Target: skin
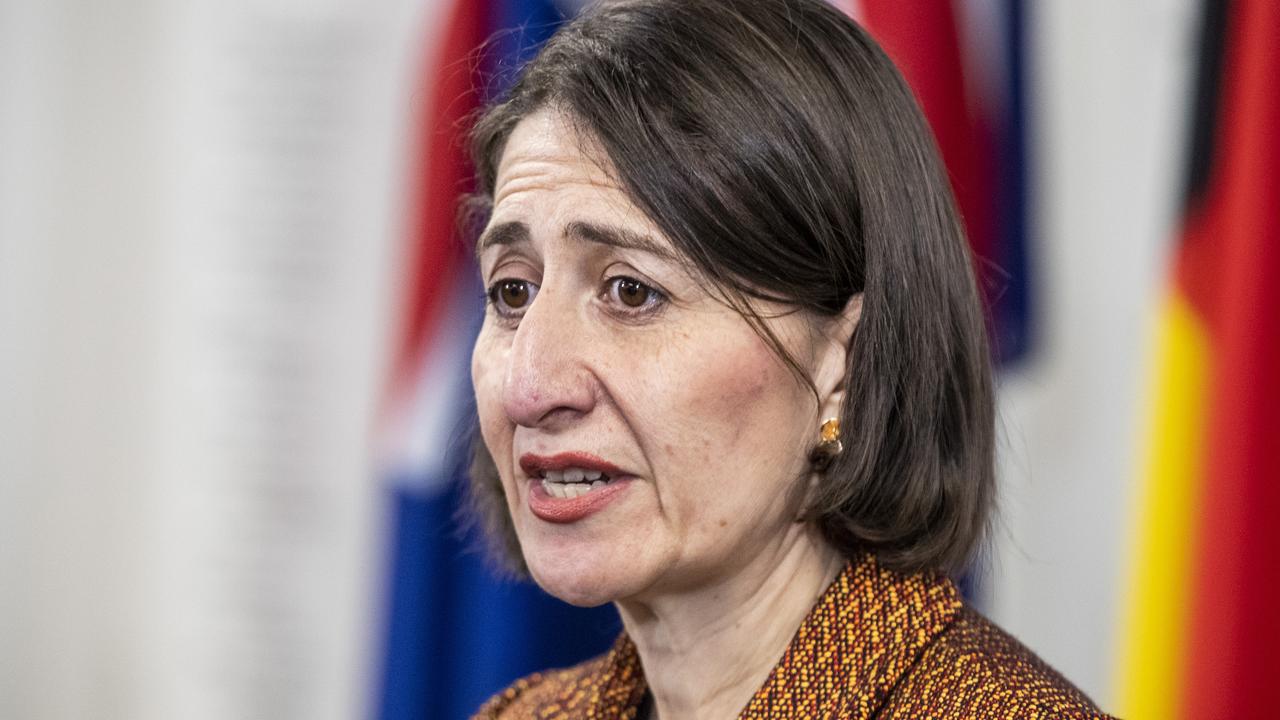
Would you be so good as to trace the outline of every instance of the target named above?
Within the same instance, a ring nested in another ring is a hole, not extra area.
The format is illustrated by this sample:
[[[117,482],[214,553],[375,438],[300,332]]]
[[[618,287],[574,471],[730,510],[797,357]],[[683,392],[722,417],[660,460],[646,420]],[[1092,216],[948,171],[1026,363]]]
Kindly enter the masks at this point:
[[[482,435],[499,471],[515,529],[534,580],[550,594],[582,607],[614,601],[641,658],[659,717],[720,718],[736,716],[776,663],[803,618],[846,562],[810,526],[797,522],[803,493],[790,492],[796,483],[817,482],[806,461],[823,419],[838,415],[848,343],[861,307],[856,296],[842,316],[821,320],[774,305],[757,308],[816,385],[820,403],[737,312],[725,305],[594,159],[604,156],[559,113],[548,109],[525,118],[512,132],[499,165],[492,217],[478,247],[485,287],[496,287],[474,349],[472,371]],[[556,524],[537,518],[529,508],[530,481],[518,463],[524,453],[550,454],[584,451],[608,460],[636,478],[603,510],[571,524]],[[566,232],[578,221],[650,237],[655,251],[602,244]],[[485,246],[498,227],[523,229],[514,240]]]

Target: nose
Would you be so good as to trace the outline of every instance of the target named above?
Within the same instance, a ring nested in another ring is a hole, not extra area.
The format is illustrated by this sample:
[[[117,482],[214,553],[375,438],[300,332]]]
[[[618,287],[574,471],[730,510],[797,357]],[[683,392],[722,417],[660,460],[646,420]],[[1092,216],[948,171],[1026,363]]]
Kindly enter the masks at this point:
[[[596,397],[594,379],[585,359],[589,349],[581,318],[568,297],[563,297],[552,288],[543,287],[521,318],[514,334],[504,381],[503,398],[506,413],[516,425],[552,429],[562,426],[591,411]]]

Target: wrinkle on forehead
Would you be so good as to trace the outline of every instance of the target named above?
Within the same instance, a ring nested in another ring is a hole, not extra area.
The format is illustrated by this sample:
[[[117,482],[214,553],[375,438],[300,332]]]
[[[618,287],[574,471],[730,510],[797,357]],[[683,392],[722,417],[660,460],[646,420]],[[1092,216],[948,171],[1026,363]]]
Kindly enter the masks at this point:
[[[619,217],[644,218],[647,225],[652,225],[612,175],[611,166],[602,148],[563,111],[544,109],[521,120],[512,131],[500,161],[495,181],[493,204],[495,212],[505,200],[509,202],[521,195],[533,191],[559,191],[577,186],[593,189],[595,197],[615,210]]]
[[[591,172],[592,165],[581,170],[564,164],[572,160],[551,158],[527,159],[514,160],[509,171],[497,180],[494,201],[495,207],[512,196],[534,190],[556,190],[577,185],[604,191],[610,195],[617,193],[626,198],[620,187],[597,169]]]

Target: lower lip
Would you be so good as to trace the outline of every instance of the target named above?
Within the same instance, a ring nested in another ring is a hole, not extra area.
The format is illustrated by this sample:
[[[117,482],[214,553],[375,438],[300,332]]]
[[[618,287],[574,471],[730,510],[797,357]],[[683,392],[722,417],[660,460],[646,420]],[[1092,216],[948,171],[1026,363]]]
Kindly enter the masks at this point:
[[[605,485],[573,498],[561,498],[550,495],[543,486],[541,478],[531,481],[531,490],[529,496],[529,506],[534,515],[543,520],[554,523],[570,523],[578,521],[600,511],[626,490],[633,478],[620,477],[612,480]]]

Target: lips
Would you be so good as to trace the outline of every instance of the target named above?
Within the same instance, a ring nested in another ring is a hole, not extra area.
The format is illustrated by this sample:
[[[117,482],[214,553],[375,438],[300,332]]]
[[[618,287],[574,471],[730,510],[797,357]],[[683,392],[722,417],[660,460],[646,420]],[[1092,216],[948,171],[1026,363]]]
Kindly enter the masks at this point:
[[[528,453],[520,457],[519,464],[530,481],[529,506],[534,515],[549,522],[564,524],[579,521],[602,510],[622,493],[634,478],[613,464],[589,453],[567,452],[549,456]]]
[[[528,453],[521,456],[519,461],[521,467],[529,477],[542,477],[545,471],[562,471],[573,468],[578,468],[598,471],[611,477],[621,476],[624,472],[616,466],[596,456],[581,452],[567,452],[549,456],[544,456]]]

